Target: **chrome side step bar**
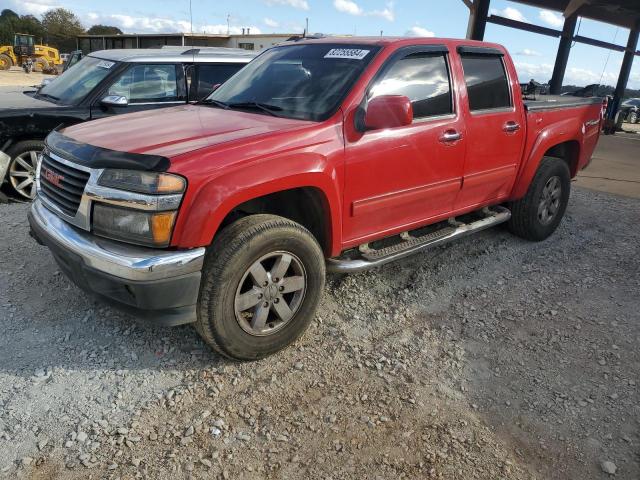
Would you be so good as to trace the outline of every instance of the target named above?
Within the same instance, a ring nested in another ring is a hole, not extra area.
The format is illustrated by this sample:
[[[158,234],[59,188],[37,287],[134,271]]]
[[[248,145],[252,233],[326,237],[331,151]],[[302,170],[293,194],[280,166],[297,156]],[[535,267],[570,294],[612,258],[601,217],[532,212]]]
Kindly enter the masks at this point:
[[[440,235],[438,230],[423,237],[416,237],[390,248],[382,249],[392,252],[386,255],[374,255],[370,253],[364,257],[353,259],[343,259],[335,257],[326,260],[327,271],[333,273],[354,273],[382,265],[405,257],[423,250],[452,241],[508,221],[512,213],[506,208],[499,206],[495,206],[488,209],[482,209],[485,217],[467,224],[454,221],[448,222],[455,228],[445,227]]]

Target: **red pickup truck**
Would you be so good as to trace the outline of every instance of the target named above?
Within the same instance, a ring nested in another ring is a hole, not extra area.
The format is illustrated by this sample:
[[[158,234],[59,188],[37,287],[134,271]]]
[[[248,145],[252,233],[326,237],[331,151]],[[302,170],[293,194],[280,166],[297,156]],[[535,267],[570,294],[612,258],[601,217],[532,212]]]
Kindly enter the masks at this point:
[[[98,120],[50,133],[37,174],[37,196],[29,215],[33,237],[49,247],[61,268],[77,285],[136,314],[166,325],[193,323],[206,342],[223,355],[239,359],[257,359],[275,352],[297,339],[311,322],[323,291],[326,271],[354,273],[504,222],[514,234],[530,240],[544,240],[556,229],[567,207],[571,178],[588,164],[598,139],[602,115],[602,99],[545,97],[543,101],[523,102],[513,62],[503,46],[465,40],[384,38],[307,39],[288,43],[266,50],[201,103]]]

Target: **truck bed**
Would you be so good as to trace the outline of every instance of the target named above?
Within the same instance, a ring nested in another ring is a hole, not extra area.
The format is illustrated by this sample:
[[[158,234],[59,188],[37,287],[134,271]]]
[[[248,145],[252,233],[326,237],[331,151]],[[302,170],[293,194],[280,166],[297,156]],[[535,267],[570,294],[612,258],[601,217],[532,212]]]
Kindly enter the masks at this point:
[[[602,104],[604,98],[598,97],[581,97],[553,95],[540,95],[534,100],[528,99],[523,101],[525,108],[529,111],[549,110],[556,109],[569,108],[595,104]]]

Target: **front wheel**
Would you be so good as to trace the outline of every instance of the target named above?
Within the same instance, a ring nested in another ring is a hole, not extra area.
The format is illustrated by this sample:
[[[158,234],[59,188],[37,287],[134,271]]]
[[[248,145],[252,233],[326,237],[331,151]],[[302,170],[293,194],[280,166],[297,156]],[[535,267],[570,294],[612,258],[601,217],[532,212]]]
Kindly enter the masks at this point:
[[[12,188],[21,198],[31,200],[35,197],[36,193],[35,176],[38,158],[44,147],[44,142],[37,140],[19,142],[9,149],[7,153],[11,158],[7,174],[9,182]]]
[[[510,204],[512,216],[508,224],[509,230],[516,235],[529,240],[538,241],[546,239],[554,232],[560,223],[567,207],[570,193],[570,173],[566,162],[561,159],[549,157],[544,157],[529,187],[525,196],[521,199]]]
[[[240,360],[255,360],[270,355],[292,343],[306,330],[314,315],[323,291],[325,279],[325,265],[322,250],[310,232],[299,224],[278,216],[259,214],[242,218],[224,229],[211,246],[205,260],[199,298],[196,328],[205,341],[218,352],[228,357]]]
[[[631,112],[629,116],[629,123],[634,124],[638,122],[638,116],[637,112]]]

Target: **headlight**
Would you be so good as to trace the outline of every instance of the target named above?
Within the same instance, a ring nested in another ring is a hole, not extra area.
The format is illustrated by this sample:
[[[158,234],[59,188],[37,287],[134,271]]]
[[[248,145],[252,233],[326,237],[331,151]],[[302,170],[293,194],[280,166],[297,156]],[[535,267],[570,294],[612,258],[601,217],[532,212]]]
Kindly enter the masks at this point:
[[[132,192],[156,195],[167,194],[174,194],[184,192],[186,185],[185,179],[177,175],[166,173],[161,173],[131,170],[110,169],[106,169],[101,175],[98,181],[98,185],[115,188]]]
[[[126,208],[121,208],[95,202],[93,212],[93,229],[95,234],[117,240],[153,247],[165,247],[169,245],[177,211],[161,212],[143,211]]]

